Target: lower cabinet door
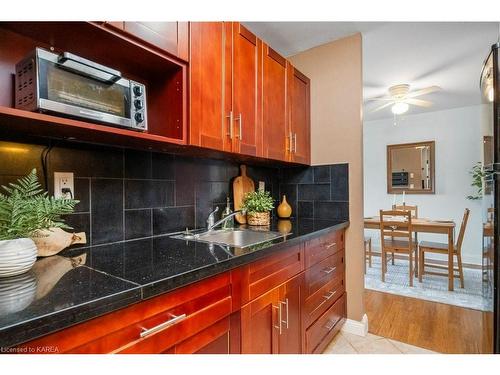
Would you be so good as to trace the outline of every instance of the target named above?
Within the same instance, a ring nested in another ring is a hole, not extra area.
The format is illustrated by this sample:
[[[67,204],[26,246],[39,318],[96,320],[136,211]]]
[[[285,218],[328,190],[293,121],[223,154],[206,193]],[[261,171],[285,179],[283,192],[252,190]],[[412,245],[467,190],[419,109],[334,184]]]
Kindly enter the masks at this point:
[[[244,354],[269,354],[278,353],[279,327],[278,322],[279,318],[280,300],[280,287],[276,287],[241,308],[241,352]]]
[[[241,309],[241,352],[249,354],[271,354],[275,353],[286,354],[298,354],[302,352],[302,337],[301,306],[303,302],[304,285],[303,280],[303,273],[275,288],[249,303]]]
[[[302,342],[301,311],[301,307],[304,296],[304,289],[303,274],[290,280],[281,287],[279,304],[281,304],[281,314],[282,318],[281,323],[281,333],[279,336],[279,354],[300,354],[302,351]]]

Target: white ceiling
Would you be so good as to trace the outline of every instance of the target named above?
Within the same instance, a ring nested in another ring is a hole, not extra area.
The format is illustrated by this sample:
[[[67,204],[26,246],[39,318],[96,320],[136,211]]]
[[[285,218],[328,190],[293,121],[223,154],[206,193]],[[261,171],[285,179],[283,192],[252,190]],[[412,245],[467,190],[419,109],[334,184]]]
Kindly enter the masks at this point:
[[[433,85],[439,86],[444,90],[418,98],[434,101],[434,105],[430,109],[411,106],[406,115],[472,105],[481,103],[479,88],[479,76],[483,62],[489,52],[490,46],[496,42],[499,34],[498,23],[459,22],[259,22],[246,22],[247,27],[285,56],[289,56],[316,46],[359,32],[363,34],[363,65],[364,99],[386,94],[388,87],[401,83],[409,83],[414,90]],[[389,107],[374,113],[370,112],[382,102],[366,102],[364,106],[364,121],[393,117]]]

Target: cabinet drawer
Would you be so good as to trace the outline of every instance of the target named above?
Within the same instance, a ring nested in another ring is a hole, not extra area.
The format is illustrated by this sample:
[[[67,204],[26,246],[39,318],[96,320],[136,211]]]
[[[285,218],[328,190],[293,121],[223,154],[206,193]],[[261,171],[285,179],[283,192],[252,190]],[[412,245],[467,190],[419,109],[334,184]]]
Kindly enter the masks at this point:
[[[178,341],[183,340],[193,335],[229,314],[231,306],[231,290],[229,273],[225,273],[184,287],[176,290],[144,301],[60,331],[21,345],[21,347],[57,346],[60,353],[107,353],[115,351],[132,343],[138,344],[143,341],[161,335],[165,332],[177,331],[163,343],[153,350],[159,353],[173,346]],[[145,338],[140,340],[140,334],[143,328],[151,328],[170,319],[170,314],[176,315],[186,314],[186,318],[175,324]]]
[[[344,271],[344,251],[341,251],[323,260],[305,271],[305,296],[308,297],[317,291],[330,281],[343,275]]]
[[[250,264],[244,268],[239,276],[241,279],[241,303],[242,305],[260,296],[268,291],[285,282],[300,272],[304,270],[304,264],[303,249],[302,245],[296,245],[280,251],[274,254]]]
[[[190,301],[189,301],[170,310],[157,315],[151,318],[128,327],[121,334],[127,335],[127,341],[132,340],[113,352],[117,353],[126,353],[133,354],[140,353],[144,354],[161,352],[175,344],[199,332],[213,324],[222,318],[229,316],[231,312],[231,296],[226,291],[219,290]],[[152,332],[148,335],[143,337],[147,332]]]
[[[210,326],[197,334],[175,346],[174,354],[230,354],[230,318],[227,317]]]
[[[339,273],[337,276],[331,280],[308,298],[305,302],[303,310],[304,322],[304,326],[307,327],[319,317],[345,292],[344,275]]]
[[[344,249],[344,230],[338,230],[319,237],[306,242],[305,245],[305,267],[308,268],[339,251],[339,250]]]
[[[343,294],[316,322],[307,329],[306,334],[306,353],[320,353],[340,329],[343,318],[345,318],[345,309],[346,311],[345,302],[345,294]]]

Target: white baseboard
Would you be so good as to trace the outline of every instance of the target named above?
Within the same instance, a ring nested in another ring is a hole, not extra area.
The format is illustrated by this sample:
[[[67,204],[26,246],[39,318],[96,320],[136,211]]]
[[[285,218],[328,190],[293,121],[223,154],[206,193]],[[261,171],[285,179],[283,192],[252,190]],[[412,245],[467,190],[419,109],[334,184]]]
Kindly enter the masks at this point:
[[[359,321],[348,319],[345,322],[341,330],[343,332],[345,332],[360,336],[366,336],[368,332],[368,318],[366,314],[365,314],[361,320],[362,321]]]

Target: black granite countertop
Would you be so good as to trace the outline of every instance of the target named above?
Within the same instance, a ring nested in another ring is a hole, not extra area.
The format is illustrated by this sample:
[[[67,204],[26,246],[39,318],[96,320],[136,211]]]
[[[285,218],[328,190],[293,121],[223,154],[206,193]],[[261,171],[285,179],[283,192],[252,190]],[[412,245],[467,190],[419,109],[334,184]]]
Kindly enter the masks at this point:
[[[288,222],[273,222],[269,230],[281,232],[287,236],[244,248],[228,247],[171,238],[167,235],[82,248],[70,248],[53,257],[39,258],[30,272],[14,277],[0,279],[0,349],[12,346],[84,321],[205,278],[251,262],[283,248],[327,232],[347,227],[349,222],[312,219],[301,219]]]

